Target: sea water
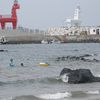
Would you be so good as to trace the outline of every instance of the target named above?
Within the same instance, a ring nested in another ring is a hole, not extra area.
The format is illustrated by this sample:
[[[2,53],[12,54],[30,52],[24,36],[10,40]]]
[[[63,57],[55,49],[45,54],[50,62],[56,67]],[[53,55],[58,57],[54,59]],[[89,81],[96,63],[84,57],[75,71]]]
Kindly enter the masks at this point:
[[[100,98],[100,83],[98,82],[93,83],[77,84],[69,84],[60,80],[59,79],[59,75],[62,69],[66,67],[67,68],[75,69],[80,68],[87,68],[91,70],[94,75],[99,76],[100,76],[100,44],[98,43],[68,43],[64,44],[20,44],[14,45],[16,44],[10,45],[0,45],[0,49],[6,50],[4,52],[0,52],[0,100],[99,100]],[[87,55],[87,54],[92,56],[87,57],[85,58],[89,60],[73,60],[69,59],[63,60],[57,60],[58,57],[66,57],[70,56],[73,57],[78,57],[83,55]],[[46,67],[42,66],[39,66],[39,62],[44,62],[49,64],[50,65]],[[13,66],[10,66],[10,59],[13,59]],[[21,66],[21,63],[23,63],[23,66]]]

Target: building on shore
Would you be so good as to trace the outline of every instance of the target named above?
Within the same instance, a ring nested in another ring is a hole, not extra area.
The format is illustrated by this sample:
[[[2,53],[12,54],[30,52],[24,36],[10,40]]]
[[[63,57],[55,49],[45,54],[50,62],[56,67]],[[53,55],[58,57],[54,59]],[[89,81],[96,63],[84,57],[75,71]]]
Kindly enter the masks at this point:
[[[78,5],[77,8],[76,7],[75,12],[73,18],[67,18],[66,20],[66,24],[65,26],[57,27],[52,27],[47,30],[43,31],[45,30],[33,29],[24,28],[20,26],[16,27],[16,29],[12,29],[11,27],[9,28],[10,27],[5,27],[5,29],[0,29],[0,41],[1,45],[3,42],[3,44],[8,43],[12,44],[15,43],[41,43],[42,40],[49,41],[49,42],[53,40],[59,41],[60,39],[60,42],[79,42],[84,41],[82,42],[86,41],[87,43],[87,41],[91,42],[92,41],[96,41],[100,42],[100,26],[82,26],[81,24],[82,22],[80,18],[80,8]]]
[[[66,20],[66,24],[68,25],[59,27],[53,27],[48,29],[48,34],[50,34],[52,36],[59,35],[57,36],[62,35],[99,35],[100,33],[100,26],[81,26],[82,20],[81,22],[80,15],[80,6],[77,6],[75,10],[74,17],[72,18],[67,18]]]
[[[52,36],[56,36],[57,34],[57,36],[62,35],[100,35],[100,27],[98,26],[83,26],[77,27],[73,26],[71,27],[59,27],[49,28],[48,30],[48,34]]]

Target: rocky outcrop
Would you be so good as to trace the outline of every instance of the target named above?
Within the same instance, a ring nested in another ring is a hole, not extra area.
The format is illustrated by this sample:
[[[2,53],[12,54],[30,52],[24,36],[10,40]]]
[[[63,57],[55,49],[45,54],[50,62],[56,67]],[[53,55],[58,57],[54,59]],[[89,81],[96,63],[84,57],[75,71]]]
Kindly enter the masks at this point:
[[[100,82],[100,77],[97,77],[93,75],[89,69],[76,69],[76,70],[72,70],[68,68],[64,68],[61,72],[60,74],[60,77],[62,81],[62,76],[64,76],[66,80],[67,79],[67,81],[68,83],[79,84],[80,83]],[[65,76],[66,75],[66,77]],[[66,78],[67,77],[67,78]]]
[[[86,54],[85,54],[81,56],[71,56],[71,55],[64,57],[66,56],[61,57],[57,57],[56,61],[78,61],[91,62],[100,62],[100,60],[93,58],[94,59],[90,59],[87,57],[92,57],[92,55]]]

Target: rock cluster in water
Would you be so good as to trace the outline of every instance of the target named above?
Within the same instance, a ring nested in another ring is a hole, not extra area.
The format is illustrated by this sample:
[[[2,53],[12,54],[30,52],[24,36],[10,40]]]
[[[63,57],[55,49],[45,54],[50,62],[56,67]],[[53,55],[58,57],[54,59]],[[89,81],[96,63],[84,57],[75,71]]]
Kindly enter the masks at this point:
[[[69,61],[67,60],[74,61],[78,61],[81,60],[79,61],[92,62],[99,62],[100,60],[93,58],[94,59],[90,59],[87,57],[92,57],[92,55],[86,54],[85,54],[81,56],[69,56],[71,55],[64,57],[66,56],[61,57],[57,57],[56,61]]]
[[[9,50],[0,49],[0,52],[7,52]]]

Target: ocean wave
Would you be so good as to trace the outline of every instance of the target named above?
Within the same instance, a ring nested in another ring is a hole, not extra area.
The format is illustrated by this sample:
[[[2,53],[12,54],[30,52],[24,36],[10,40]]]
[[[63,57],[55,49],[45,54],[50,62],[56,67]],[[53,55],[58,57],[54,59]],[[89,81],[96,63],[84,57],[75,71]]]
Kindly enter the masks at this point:
[[[0,82],[0,86],[7,84],[6,82]]]
[[[24,84],[31,83],[35,83],[48,84],[53,84],[62,83],[62,81],[56,77],[46,77],[42,78],[37,78],[24,80],[20,80],[12,81],[2,82],[1,80],[0,85],[0,86],[10,84],[22,84],[26,83]]]
[[[70,98],[83,98],[90,97],[94,95],[100,95],[100,91],[98,90],[93,90],[95,91],[91,90],[93,91],[72,91],[68,92],[67,90],[67,92],[63,92],[49,93],[44,94],[30,95],[25,95],[13,97],[8,97],[0,98],[0,100],[60,100]]]
[[[57,92],[59,93],[49,94],[43,94],[36,96],[39,98],[43,99],[48,100],[61,99],[71,97],[73,95],[69,92],[65,92],[63,93]]]
[[[97,74],[96,77],[100,77],[100,74]]]
[[[11,100],[44,100],[37,97],[30,95],[27,96],[22,96],[16,97],[13,99]]]
[[[98,90],[94,91],[88,91],[84,93],[94,95],[99,95],[100,93],[100,91]]]
[[[42,78],[37,78],[24,80],[18,80],[12,83],[35,83],[48,84],[54,84],[62,82],[58,79],[56,78],[58,77],[46,77]]]
[[[59,100],[57,99],[61,100],[61,99],[70,97],[73,95],[69,92],[63,92],[65,93],[59,92],[57,92],[59,93],[55,93],[49,94],[50,93],[46,94],[34,95],[26,95],[13,97],[5,98],[0,99],[1,100],[56,100],[54,99]]]
[[[62,75],[60,77],[60,81],[61,79],[64,83],[68,83],[69,77],[68,78],[67,74]]]
[[[3,97],[1,98],[0,99],[1,100],[13,100],[13,97]]]
[[[11,81],[3,82],[1,80],[0,85],[0,86],[7,85],[8,85],[12,84],[10,85],[14,84],[12,85],[16,84],[14,85],[19,84],[17,85],[24,84],[36,84],[34,83],[38,84],[36,83],[43,84],[49,84],[54,85],[59,84],[63,84],[68,82],[68,79],[64,76],[67,76],[65,75],[61,77],[57,76],[53,77],[49,77],[37,78],[32,79],[22,80]],[[100,75],[96,75],[96,76],[100,76]]]
[[[71,92],[72,96],[72,98],[83,98],[88,96],[99,95],[100,95],[100,91],[98,90],[93,90],[95,91],[91,90],[89,91],[73,91]]]

